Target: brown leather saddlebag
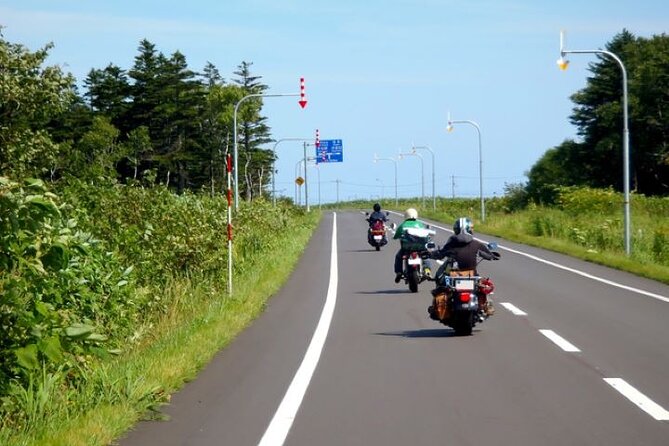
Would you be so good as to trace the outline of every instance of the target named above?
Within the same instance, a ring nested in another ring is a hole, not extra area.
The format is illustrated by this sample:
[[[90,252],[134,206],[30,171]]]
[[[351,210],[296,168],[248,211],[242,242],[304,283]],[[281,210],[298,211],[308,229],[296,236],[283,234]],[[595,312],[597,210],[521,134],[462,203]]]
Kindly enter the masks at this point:
[[[433,301],[433,305],[435,316],[441,321],[448,319],[450,316],[448,309],[447,302],[447,293],[441,293],[434,296]]]
[[[450,277],[472,277],[476,275],[476,274],[475,270],[452,270],[448,273]]]

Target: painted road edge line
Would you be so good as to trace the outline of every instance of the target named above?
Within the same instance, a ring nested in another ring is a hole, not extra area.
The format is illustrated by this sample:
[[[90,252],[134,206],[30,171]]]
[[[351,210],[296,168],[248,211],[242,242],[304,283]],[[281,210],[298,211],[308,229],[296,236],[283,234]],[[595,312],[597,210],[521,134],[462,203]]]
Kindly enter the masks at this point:
[[[605,382],[606,382],[633,403],[658,421],[669,421],[669,412],[632,386],[624,380],[620,378],[603,378]]]
[[[526,312],[520,309],[511,303],[507,302],[501,302],[500,304],[506,308],[509,311],[515,315],[520,316],[527,316]]]
[[[502,245],[498,245],[499,248],[531,259],[581,276],[632,292],[650,297],[661,301],[669,303],[669,297],[657,294],[625,285],[587,273],[544,259],[534,255],[513,249]],[[452,230],[433,224],[429,226],[449,232],[453,232]],[[476,237],[475,239],[485,243],[485,241]]]
[[[279,446],[283,445],[292,425],[317,365],[325,343],[334,312],[336,302],[338,281],[337,252],[337,236],[336,213],[333,213],[333,221],[330,268],[330,276],[326,300],[317,326],[301,364],[296,373],[268,427],[258,445],[263,446]]]
[[[552,330],[544,329],[539,330],[542,334],[553,342],[565,351],[568,352],[580,352],[581,350],[577,347],[572,344],[568,341],[560,336]]]

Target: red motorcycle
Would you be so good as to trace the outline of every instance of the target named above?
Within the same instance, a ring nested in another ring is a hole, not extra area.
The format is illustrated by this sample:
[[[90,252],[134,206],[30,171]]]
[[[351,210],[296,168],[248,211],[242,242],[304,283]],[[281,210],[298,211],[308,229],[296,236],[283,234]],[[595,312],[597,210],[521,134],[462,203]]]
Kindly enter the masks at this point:
[[[388,240],[386,234],[386,226],[383,220],[376,219],[370,222],[369,218],[365,219],[370,225],[368,231],[368,243],[376,249],[376,251],[380,251],[380,248],[388,243]],[[388,215],[387,211],[385,215]],[[367,212],[366,215],[370,215]]]

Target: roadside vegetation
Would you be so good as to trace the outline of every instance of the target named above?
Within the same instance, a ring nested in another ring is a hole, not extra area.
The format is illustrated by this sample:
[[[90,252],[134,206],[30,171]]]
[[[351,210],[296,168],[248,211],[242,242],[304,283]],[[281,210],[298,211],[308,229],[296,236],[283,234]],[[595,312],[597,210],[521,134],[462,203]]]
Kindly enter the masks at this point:
[[[16,182],[0,176],[1,229],[0,264],[4,272],[0,277],[0,325],[3,329],[0,346],[0,445],[56,444],[106,444],[168,400],[169,394],[191,379],[208,360],[262,311],[265,302],[288,276],[320,218],[317,212],[306,214],[285,202],[276,207],[264,200],[242,204],[236,218],[234,253],[234,294],[228,297],[227,284],[226,198],[188,193],[177,195],[162,187],[148,189],[116,184],[95,185],[72,181],[55,194],[39,180]]]

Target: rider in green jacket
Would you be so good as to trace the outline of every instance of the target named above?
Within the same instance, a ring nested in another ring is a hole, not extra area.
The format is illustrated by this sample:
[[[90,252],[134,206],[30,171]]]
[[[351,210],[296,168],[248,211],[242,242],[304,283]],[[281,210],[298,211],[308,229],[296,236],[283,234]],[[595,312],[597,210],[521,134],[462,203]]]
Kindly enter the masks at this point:
[[[410,208],[405,211],[405,220],[397,228],[393,239],[400,239],[406,229],[411,228],[426,228],[425,224],[417,220],[418,214],[414,208]],[[402,257],[404,253],[404,250],[401,246],[396,254],[394,263],[395,283],[399,283],[402,278]]]

